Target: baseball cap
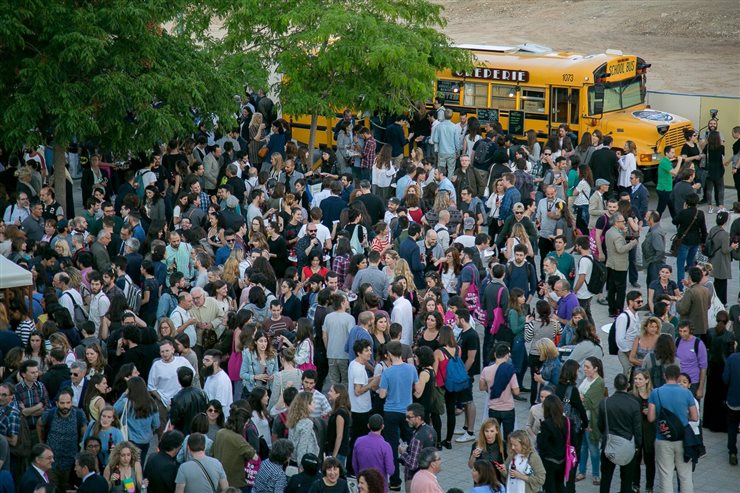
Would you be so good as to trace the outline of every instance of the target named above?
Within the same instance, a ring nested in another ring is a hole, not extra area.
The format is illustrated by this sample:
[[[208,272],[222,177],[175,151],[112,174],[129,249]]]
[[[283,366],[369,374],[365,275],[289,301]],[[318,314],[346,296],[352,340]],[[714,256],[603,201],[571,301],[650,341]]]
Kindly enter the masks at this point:
[[[464,219],[464,229],[466,230],[470,230],[474,229],[475,225],[475,219],[471,217],[468,217]]]

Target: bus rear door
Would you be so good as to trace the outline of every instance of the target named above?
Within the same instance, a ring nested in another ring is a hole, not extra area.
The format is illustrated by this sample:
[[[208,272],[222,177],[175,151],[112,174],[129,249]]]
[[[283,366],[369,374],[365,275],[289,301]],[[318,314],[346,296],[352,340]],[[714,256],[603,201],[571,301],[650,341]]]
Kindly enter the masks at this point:
[[[562,124],[567,124],[571,131],[577,135],[579,130],[580,90],[577,88],[551,86],[550,95],[550,130],[555,131]]]

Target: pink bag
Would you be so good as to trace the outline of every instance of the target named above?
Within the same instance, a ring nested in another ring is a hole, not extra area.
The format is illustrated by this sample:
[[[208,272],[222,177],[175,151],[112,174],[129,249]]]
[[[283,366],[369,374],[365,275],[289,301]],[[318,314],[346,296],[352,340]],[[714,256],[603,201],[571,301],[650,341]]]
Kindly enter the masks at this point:
[[[502,326],[505,326],[507,322],[504,313],[503,309],[500,305],[501,295],[504,288],[502,287],[498,290],[497,301],[497,305],[493,312],[493,320],[491,324],[490,331],[491,335],[496,335]]]
[[[228,361],[227,368],[227,373],[231,381],[234,382],[240,380],[240,371],[242,364],[242,352],[235,352],[235,340],[236,334],[232,338],[232,345],[231,354]]]
[[[570,473],[575,470],[578,462],[576,451],[574,446],[571,445],[570,436],[571,429],[570,424],[570,420],[566,415],[565,417],[567,425],[566,445],[565,462],[565,481],[567,482],[569,479]]]
[[[471,282],[464,300],[471,315],[481,326],[485,326],[486,322],[486,312],[481,308],[480,301],[479,287],[475,282]],[[470,264],[467,268],[475,269],[475,267]],[[474,275],[472,279],[476,279]]]
[[[314,346],[309,336],[308,340],[310,348],[310,356],[308,362],[297,365],[297,368],[302,372],[308,370],[318,370],[314,362]]]

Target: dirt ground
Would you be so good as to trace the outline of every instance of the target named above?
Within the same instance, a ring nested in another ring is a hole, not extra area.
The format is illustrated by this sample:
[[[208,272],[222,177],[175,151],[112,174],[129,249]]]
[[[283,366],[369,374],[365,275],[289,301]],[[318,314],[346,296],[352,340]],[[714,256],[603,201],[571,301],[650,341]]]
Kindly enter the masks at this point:
[[[642,57],[652,65],[648,77],[648,89],[683,93],[740,96],[740,12],[737,0],[714,0],[710,2],[690,0],[538,0],[533,2],[506,0],[431,0],[445,7],[444,17],[449,21],[445,31],[456,43],[503,45],[516,45],[529,42],[550,47],[555,50],[582,53],[598,53],[610,48]]]

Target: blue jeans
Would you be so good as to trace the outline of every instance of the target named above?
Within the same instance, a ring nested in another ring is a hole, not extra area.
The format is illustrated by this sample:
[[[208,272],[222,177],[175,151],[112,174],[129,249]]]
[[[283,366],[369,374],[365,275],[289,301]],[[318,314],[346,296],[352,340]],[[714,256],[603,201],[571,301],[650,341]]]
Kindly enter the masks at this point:
[[[586,431],[584,434],[581,447],[580,462],[577,473],[586,475],[587,463],[590,455],[591,464],[592,477],[596,478],[600,477],[600,447],[598,443],[593,443],[589,440],[590,432]]]
[[[698,250],[698,245],[690,245],[682,244],[679,249],[677,256],[677,283],[680,290],[683,291],[683,284],[682,282],[684,278],[686,267],[690,267],[694,266],[697,252]]]

